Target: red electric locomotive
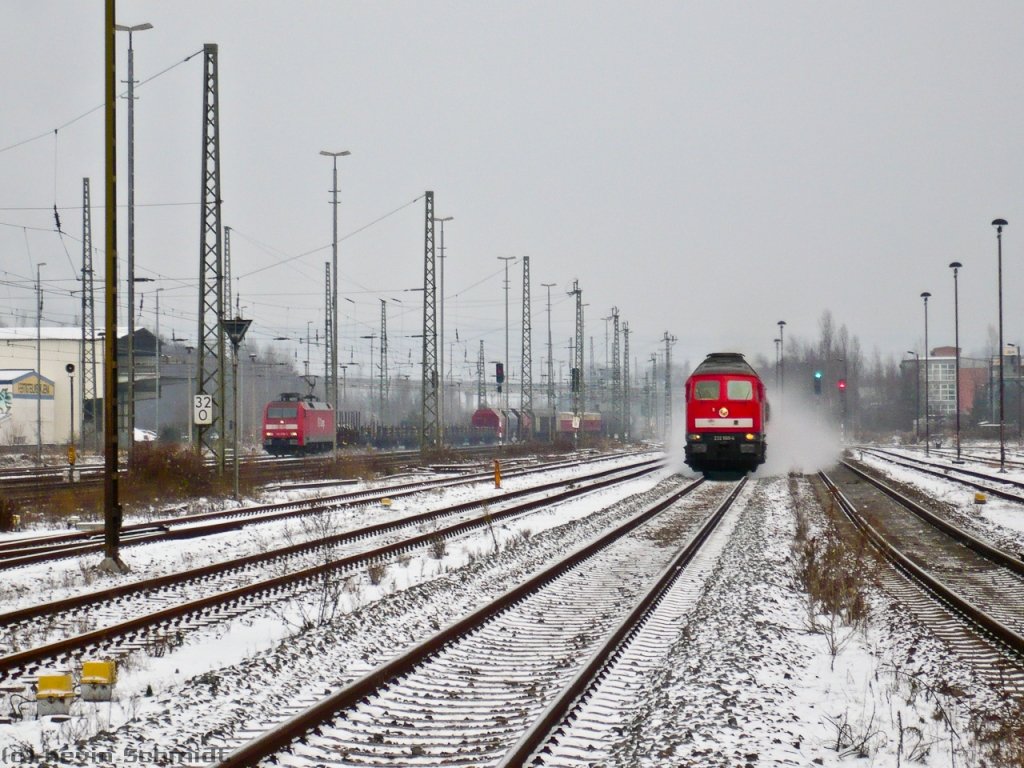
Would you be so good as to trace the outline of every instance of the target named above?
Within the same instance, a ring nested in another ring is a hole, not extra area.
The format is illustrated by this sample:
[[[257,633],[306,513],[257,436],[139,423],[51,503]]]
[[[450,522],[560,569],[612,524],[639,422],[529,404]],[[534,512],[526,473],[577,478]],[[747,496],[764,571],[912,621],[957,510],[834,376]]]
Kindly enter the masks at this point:
[[[685,462],[696,471],[753,471],[766,460],[765,426],[768,416],[768,406],[764,384],[742,355],[737,353],[711,353],[695,370],[685,384],[686,410],[686,433]]]
[[[318,400],[312,396],[301,397],[298,393],[282,393],[278,399],[267,404],[264,411],[263,426],[263,447],[271,455],[314,453],[332,450],[335,426],[335,413],[331,406]]]
[[[483,407],[476,410],[471,418],[471,434],[473,443],[495,443],[503,440],[506,426],[506,419],[504,413],[496,409]]]

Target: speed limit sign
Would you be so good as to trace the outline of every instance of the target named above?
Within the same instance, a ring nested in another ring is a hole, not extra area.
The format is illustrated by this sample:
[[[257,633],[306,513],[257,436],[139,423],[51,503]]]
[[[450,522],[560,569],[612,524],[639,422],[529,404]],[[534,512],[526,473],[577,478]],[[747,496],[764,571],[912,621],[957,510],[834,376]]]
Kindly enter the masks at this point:
[[[207,426],[213,423],[213,402],[212,395],[206,394],[198,394],[194,396],[193,411],[193,423],[197,425]]]

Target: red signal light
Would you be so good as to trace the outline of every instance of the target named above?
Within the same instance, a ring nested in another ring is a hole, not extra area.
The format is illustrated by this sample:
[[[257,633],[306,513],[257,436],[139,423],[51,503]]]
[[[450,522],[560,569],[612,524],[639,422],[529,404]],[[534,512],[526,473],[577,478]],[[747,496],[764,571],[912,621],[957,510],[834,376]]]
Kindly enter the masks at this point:
[[[846,380],[844,379],[838,379],[837,384],[838,389],[842,391],[846,390]]]

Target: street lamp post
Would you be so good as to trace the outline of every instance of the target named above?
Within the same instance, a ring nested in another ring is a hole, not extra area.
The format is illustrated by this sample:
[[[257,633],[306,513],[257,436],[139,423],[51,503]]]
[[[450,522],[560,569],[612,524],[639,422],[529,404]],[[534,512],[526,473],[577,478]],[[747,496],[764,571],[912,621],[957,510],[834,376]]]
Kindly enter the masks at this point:
[[[133,33],[151,29],[153,24],[145,23],[131,26],[115,25],[115,30],[127,32],[129,37],[127,68],[127,95],[128,195],[127,262],[128,321],[127,358],[127,407],[128,451],[130,458],[133,452],[135,419],[134,310],[134,177],[134,112]]]
[[[1002,278],[1002,272],[1001,239],[1003,227],[1009,225],[1005,219],[998,218],[992,221],[992,225],[996,227],[997,237],[998,295],[999,373],[999,425],[1000,447],[1000,473],[1005,473],[1004,408],[1004,356],[1003,323]]]
[[[1021,428],[1021,344],[1015,344],[1014,347],[1017,351],[1017,448],[1021,447],[1021,437],[1024,433]]]
[[[920,293],[924,303],[924,332],[925,354],[925,403],[924,407],[925,423],[925,449],[926,457],[930,455],[929,445],[930,441],[929,391],[929,357],[928,334],[928,300],[931,295],[928,291]]]
[[[1016,376],[1013,380],[1017,381],[1018,387],[1018,444],[1020,439],[1020,399],[1019,394],[1020,366],[1019,362],[1020,356],[1020,349],[1017,344],[1010,342],[1006,342],[1006,346],[1013,349],[1013,353],[1009,356],[1011,361],[1015,361],[1013,364],[1016,369]]]
[[[515,256],[501,256],[496,258],[504,261],[505,280],[504,278],[505,304],[505,364],[507,368],[506,376],[510,375],[511,368],[509,358],[509,289],[508,268],[509,262],[515,260]],[[511,388],[510,384],[505,386],[504,396],[504,407],[506,423],[506,428],[503,435],[503,442],[507,442],[507,437],[509,430],[509,389]],[[582,370],[580,374],[582,377]]]
[[[333,174],[332,205],[333,212],[332,221],[332,244],[331,305],[329,309],[331,316],[331,326],[330,353],[328,361],[329,369],[329,377],[325,384],[325,392],[327,400],[337,414],[338,398],[337,376],[338,356],[338,245],[337,222],[338,192],[337,175],[337,158],[350,155],[350,151],[346,150],[337,152],[321,150],[319,155],[332,157]],[[332,441],[332,454],[336,452],[337,446],[336,429]]]
[[[239,417],[238,396],[239,392],[238,373],[238,357],[239,347],[252,320],[237,318],[231,319],[221,319],[221,326],[231,342],[233,352],[232,359],[232,380],[233,426],[232,430],[233,444],[233,484],[234,498],[239,499],[239,456],[238,451]]]
[[[41,267],[47,264],[41,261],[37,266],[36,293],[36,306],[37,310],[36,317],[37,342],[36,347],[36,387],[37,419],[37,459],[41,464],[42,458],[41,413],[42,389],[41,358],[41,314],[43,306],[43,301],[41,287]]]
[[[908,350],[908,354],[915,356],[915,381],[916,387],[915,410],[914,418],[915,430],[915,441],[920,439],[919,429],[920,405],[920,356],[914,350]]]
[[[780,397],[784,394],[784,327],[787,321],[781,320],[778,321],[779,331],[779,364],[778,369]]]
[[[848,409],[846,395],[846,390],[848,375],[848,366],[846,357],[841,358],[835,358],[835,362],[843,362],[843,369],[842,376],[840,380],[839,393],[841,408],[840,433],[842,443],[846,442],[848,430]]]
[[[779,372],[781,338],[774,338],[775,352],[775,385],[777,389],[779,386]]]
[[[195,347],[186,345],[185,349],[186,351],[188,370],[188,380],[189,392],[187,413],[188,411],[188,442],[192,444],[194,427],[193,420],[193,369],[193,353]]]
[[[955,399],[956,463],[961,463],[960,412],[960,356],[958,310],[958,272],[962,265],[959,261],[953,261],[949,266],[953,269],[954,283],[954,308],[955,330],[955,379],[954,383]]]
[[[76,459],[75,433],[74,394],[74,376],[75,366],[71,363],[67,363],[65,369],[69,376],[70,394],[70,439],[68,447],[69,477],[69,482],[74,482],[74,467]]]
[[[256,361],[257,357],[256,353],[249,353],[250,365],[250,379],[251,377],[250,392],[251,395],[249,405],[250,415],[254,417],[246,421],[245,417],[244,388],[242,389],[243,393],[243,406],[242,410],[243,422],[252,422],[248,427],[249,434],[246,439],[252,441],[255,425],[259,421],[258,408],[256,397]]]
[[[552,357],[553,353],[551,323],[551,295],[550,290],[556,283],[541,283],[547,290],[547,369],[548,383],[547,390],[550,415],[548,435],[549,442],[554,443],[556,420],[556,404],[555,387],[553,379],[553,362]]]
[[[444,344],[444,276],[445,254],[444,223],[453,220],[452,216],[446,217],[434,217],[433,221],[440,224],[440,280],[439,284],[440,302],[438,361],[440,372],[438,388],[438,438],[441,446],[445,445],[445,373],[443,356]]]
[[[161,422],[160,415],[161,383],[161,354],[160,323],[160,294],[163,288],[157,288],[155,292],[156,296],[155,301],[156,305],[155,309],[156,313],[155,330],[156,337],[155,346],[155,352],[156,356],[155,365],[155,429],[158,441],[160,437]]]

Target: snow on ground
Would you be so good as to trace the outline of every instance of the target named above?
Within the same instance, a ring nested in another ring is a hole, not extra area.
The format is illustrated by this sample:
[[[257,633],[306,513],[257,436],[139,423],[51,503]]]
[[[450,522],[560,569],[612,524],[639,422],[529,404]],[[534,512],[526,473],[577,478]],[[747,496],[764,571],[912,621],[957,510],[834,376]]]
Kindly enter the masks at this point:
[[[419,494],[392,499],[389,507],[373,504],[337,509],[322,523],[311,525],[302,518],[251,524],[240,530],[185,540],[174,540],[127,546],[122,549],[122,557],[132,571],[120,575],[100,574],[93,567],[102,557],[97,555],[46,562],[4,571],[4,578],[0,586],[0,605],[5,613],[43,600],[49,602],[74,595],[112,587],[183,570],[242,557],[310,540],[319,536],[404,517],[431,509],[465,502],[475,498],[493,498],[497,504],[506,493],[544,482],[550,482],[579,475],[579,468],[562,468],[519,476],[503,476],[501,489],[495,489],[490,479],[472,485],[436,489]],[[321,487],[316,491],[283,489],[267,493],[249,504],[271,504],[370,489],[385,489],[385,483]],[[601,464],[610,467],[635,462],[636,456],[612,456]],[[126,517],[125,525],[153,516],[149,510],[134,518]],[[224,503],[229,510],[234,502]],[[1,542],[7,534],[0,534]]]
[[[841,628],[842,647],[833,659],[825,635],[809,631],[807,604],[795,581],[792,547],[795,525],[791,498],[784,479],[766,481],[755,491],[697,609],[690,615],[657,678],[647,687],[651,694],[624,728],[627,736],[616,752],[612,766],[752,766],[756,765],[895,766],[909,764],[922,755],[921,765],[977,765],[977,748],[959,740],[966,737],[966,713],[959,702],[911,692],[913,681],[941,689],[944,682],[972,690],[971,671],[905,616],[884,594],[874,595],[875,616],[866,634]],[[939,708],[952,719],[956,735],[933,715]],[[860,750],[850,747],[850,742],[864,742]]]
[[[969,669],[884,593],[872,592],[873,616],[865,632],[839,628],[832,637],[841,647],[833,657],[826,634],[810,631],[807,602],[795,578],[793,498],[786,477],[759,479],[694,611],[685,621],[663,667],[646,688],[608,765],[693,766],[822,765],[826,766],[981,765],[979,748],[969,740],[968,715],[994,707],[991,692],[979,687]],[[79,760],[69,756],[56,764],[124,764],[124,759],[96,760],[100,749],[122,757],[131,749],[167,752],[174,746],[189,748],[195,756],[227,734],[243,732],[352,679],[543,567],[552,557],[596,534],[621,512],[604,509],[627,494],[599,494],[538,516],[503,524],[448,544],[440,560],[425,552],[390,563],[376,584],[365,574],[343,580],[336,620],[302,630],[298,625],[318,612],[322,592],[217,626],[156,658],[133,658],[118,684],[118,699],[111,705],[76,704],[80,716],[68,722],[32,721],[0,727],[0,743],[51,748],[91,736]],[[652,480],[630,486],[651,498],[665,491]],[[707,483],[697,494],[711,495],[716,485]],[[809,493],[806,481],[799,480],[801,495]]]
[[[209,729],[192,721],[238,706],[237,700],[217,700],[217,695],[251,674],[230,672],[235,665],[260,668],[255,680],[242,680],[241,686],[269,687],[306,686],[307,695],[320,695],[341,670],[365,671],[370,657],[382,661],[385,653],[415,642],[525,577],[522,567],[509,568],[502,559],[507,551],[514,561],[517,549],[535,550],[524,545],[538,538],[545,543],[532,557],[540,564],[608,523],[606,507],[650,491],[668,473],[664,471],[511,520],[446,543],[444,555],[427,550],[397,559],[375,585],[367,573],[339,578],[299,600],[282,601],[275,606],[212,625],[209,629],[188,635],[183,645],[164,647],[159,657],[133,655],[119,673],[118,700],[111,705],[76,704],[82,717],[56,726],[46,720],[0,725],[0,742],[6,737],[38,749],[59,741],[125,725],[143,710],[152,714],[155,722],[164,722],[181,697],[180,687],[198,692],[179,726],[141,737],[150,745],[165,746]],[[298,657],[292,653],[297,639],[307,637],[305,625],[317,623],[324,607],[338,622],[318,632],[317,644]],[[416,495],[407,515],[455,501],[449,489]],[[359,639],[364,651],[353,657],[349,642],[331,652],[344,654],[345,662],[326,662],[324,655],[337,639],[352,632]],[[460,589],[467,576],[459,575],[462,568],[472,574],[481,562],[490,563],[485,577],[475,590]],[[295,698],[275,698],[270,712],[277,712]],[[541,473],[546,480],[564,475],[565,469]],[[438,598],[402,597],[425,590]],[[266,654],[276,657],[267,676]],[[382,605],[387,619],[375,618]],[[381,641],[392,636],[395,648]],[[503,479],[504,492],[513,485]],[[370,619],[363,619],[364,609],[370,610]],[[564,539],[559,534],[567,531],[572,535]]]
[[[1024,553],[1024,507],[1020,503],[988,495],[984,504],[975,504],[975,490],[953,480],[947,480],[893,464],[868,452],[851,449],[854,457],[896,481],[915,488],[927,496],[940,502],[953,515],[955,524],[1012,553]],[[973,460],[970,454],[971,446],[962,444],[963,468],[1024,483],[1024,468],[1007,465],[1006,475],[997,475],[998,469]],[[905,450],[886,446],[885,450],[919,459],[924,458],[922,451]],[[948,456],[935,457],[931,460],[948,464],[950,460]]]

